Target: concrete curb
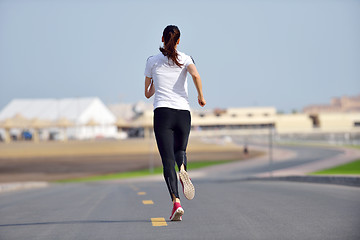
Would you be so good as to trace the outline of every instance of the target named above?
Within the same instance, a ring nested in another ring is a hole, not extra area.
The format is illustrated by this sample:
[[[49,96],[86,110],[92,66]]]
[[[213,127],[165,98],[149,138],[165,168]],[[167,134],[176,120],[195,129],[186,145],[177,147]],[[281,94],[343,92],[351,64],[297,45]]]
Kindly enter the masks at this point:
[[[47,182],[16,182],[12,183],[4,183],[0,184],[0,193],[15,191],[23,190],[28,189],[40,188],[44,188],[49,186],[49,183]]]
[[[294,176],[272,177],[253,177],[247,178],[244,180],[250,181],[254,181],[258,180],[263,181],[288,181],[301,182],[314,183],[329,184],[342,185],[356,187],[360,187],[360,176],[337,176],[331,175],[329,176]]]

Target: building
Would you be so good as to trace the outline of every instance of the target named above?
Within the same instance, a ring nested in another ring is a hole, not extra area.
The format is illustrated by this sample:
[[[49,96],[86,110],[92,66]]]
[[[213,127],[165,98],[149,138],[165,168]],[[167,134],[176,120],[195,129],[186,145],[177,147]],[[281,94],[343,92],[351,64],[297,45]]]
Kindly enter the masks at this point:
[[[360,95],[356,96],[350,97],[345,96],[338,98],[333,98],[330,103],[331,104],[315,104],[307,106],[303,109],[303,112],[307,114],[311,114],[313,115],[321,113],[331,113],[352,112],[360,112]]]
[[[203,135],[207,133],[230,134],[267,134],[270,128],[279,134],[293,134],[350,133],[360,133],[360,113],[320,113],[315,116],[311,114],[302,113],[282,114],[277,114],[275,107],[249,107],[245,108],[235,108],[207,110],[202,110],[192,111],[192,135]],[[138,118],[132,122],[132,126],[148,128],[152,127],[153,110],[147,110]]]
[[[77,139],[106,138],[117,137],[116,118],[102,102],[99,98],[94,97],[92,98],[76,98],[54,99],[13,99],[0,113],[0,128],[3,128],[2,135],[6,138],[12,136],[13,139],[22,137],[22,133],[25,131],[42,139],[68,139],[66,138]]]
[[[273,107],[248,107],[246,108],[239,108],[217,109],[213,111],[209,111],[205,112],[201,111],[195,112],[192,113],[192,125],[199,128],[204,129],[210,129],[228,127],[235,129],[263,128],[275,125],[274,124],[276,113],[276,109]]]

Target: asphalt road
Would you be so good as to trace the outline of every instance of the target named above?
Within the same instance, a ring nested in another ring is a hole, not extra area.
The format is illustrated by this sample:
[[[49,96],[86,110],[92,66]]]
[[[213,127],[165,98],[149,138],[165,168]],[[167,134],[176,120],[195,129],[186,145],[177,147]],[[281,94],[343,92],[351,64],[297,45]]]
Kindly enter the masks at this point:
[[[264,163],[253,164],[244,163],[244,167],[231,168],[227,170],[223,168],[220,172],[193,179],[196,189],[196,197],[190,201],[183,198],[182,203],[185,213],[182,222],[168,222],[172,205],[164,181],[145,181],[123,182],[119,181],[73,184],[53,185],[47,188],[0,194],[0,240],[20,240],[25,239],[48,240],[55,239],[68,240],[115,239],[273,239],[279,240],[300,239],[360,239],[360,188],[334,185],[275,181],[244,180],[235,176],[249,176],[253,173],[268,170],[268,166],[259,166]],[[272,166],[279,168],[305,161],[315,161],[338,153],[328,149],[299,148],[297,157]],[[151,218],[164,218],[167,222],[152,222]],[[151,200],[152,204],[144,204],[143,200]]]

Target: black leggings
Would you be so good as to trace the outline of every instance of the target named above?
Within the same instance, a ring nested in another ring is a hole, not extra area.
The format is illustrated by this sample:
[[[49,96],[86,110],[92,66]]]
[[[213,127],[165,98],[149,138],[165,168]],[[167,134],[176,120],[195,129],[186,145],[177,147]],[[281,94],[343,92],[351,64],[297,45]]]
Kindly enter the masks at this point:
[[[177,164],[180,171],[180,165],[184,164],[185,170],[187,166],[186,149],[191,126],[191,116],[189,111],[185,110],[179,110],[163,107],[154,109],[154,130],[158,148],[162,160],[164,177],[172,200],[174,197],[179,198],[177,176],[175,169],[175,161]]]

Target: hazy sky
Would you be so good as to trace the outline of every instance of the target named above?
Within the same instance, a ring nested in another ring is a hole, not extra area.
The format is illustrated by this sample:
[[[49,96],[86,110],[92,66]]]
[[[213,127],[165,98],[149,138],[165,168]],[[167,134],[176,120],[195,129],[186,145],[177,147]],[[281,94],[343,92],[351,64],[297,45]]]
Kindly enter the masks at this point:
[[[158,53],[163,29],[166,25],[173,24],[178,25],[182,33],[179,50],[193,56],[203,81],[203,86],[208,108],[223,107],[274,106],[281,111],[301,110],[307,104],[329,102],[331,97],[360,94],[360,1],[332,0],[292,0],[205,1],[187,0],[177,1],[123,0],[0,0],[0,110],[13,98],[53,98],[98,96],[106,103],[148,101],[144,96],[144,68],[147,57]],[[189,77],[189,89],[191,106],[196,109],[196,90]]]

